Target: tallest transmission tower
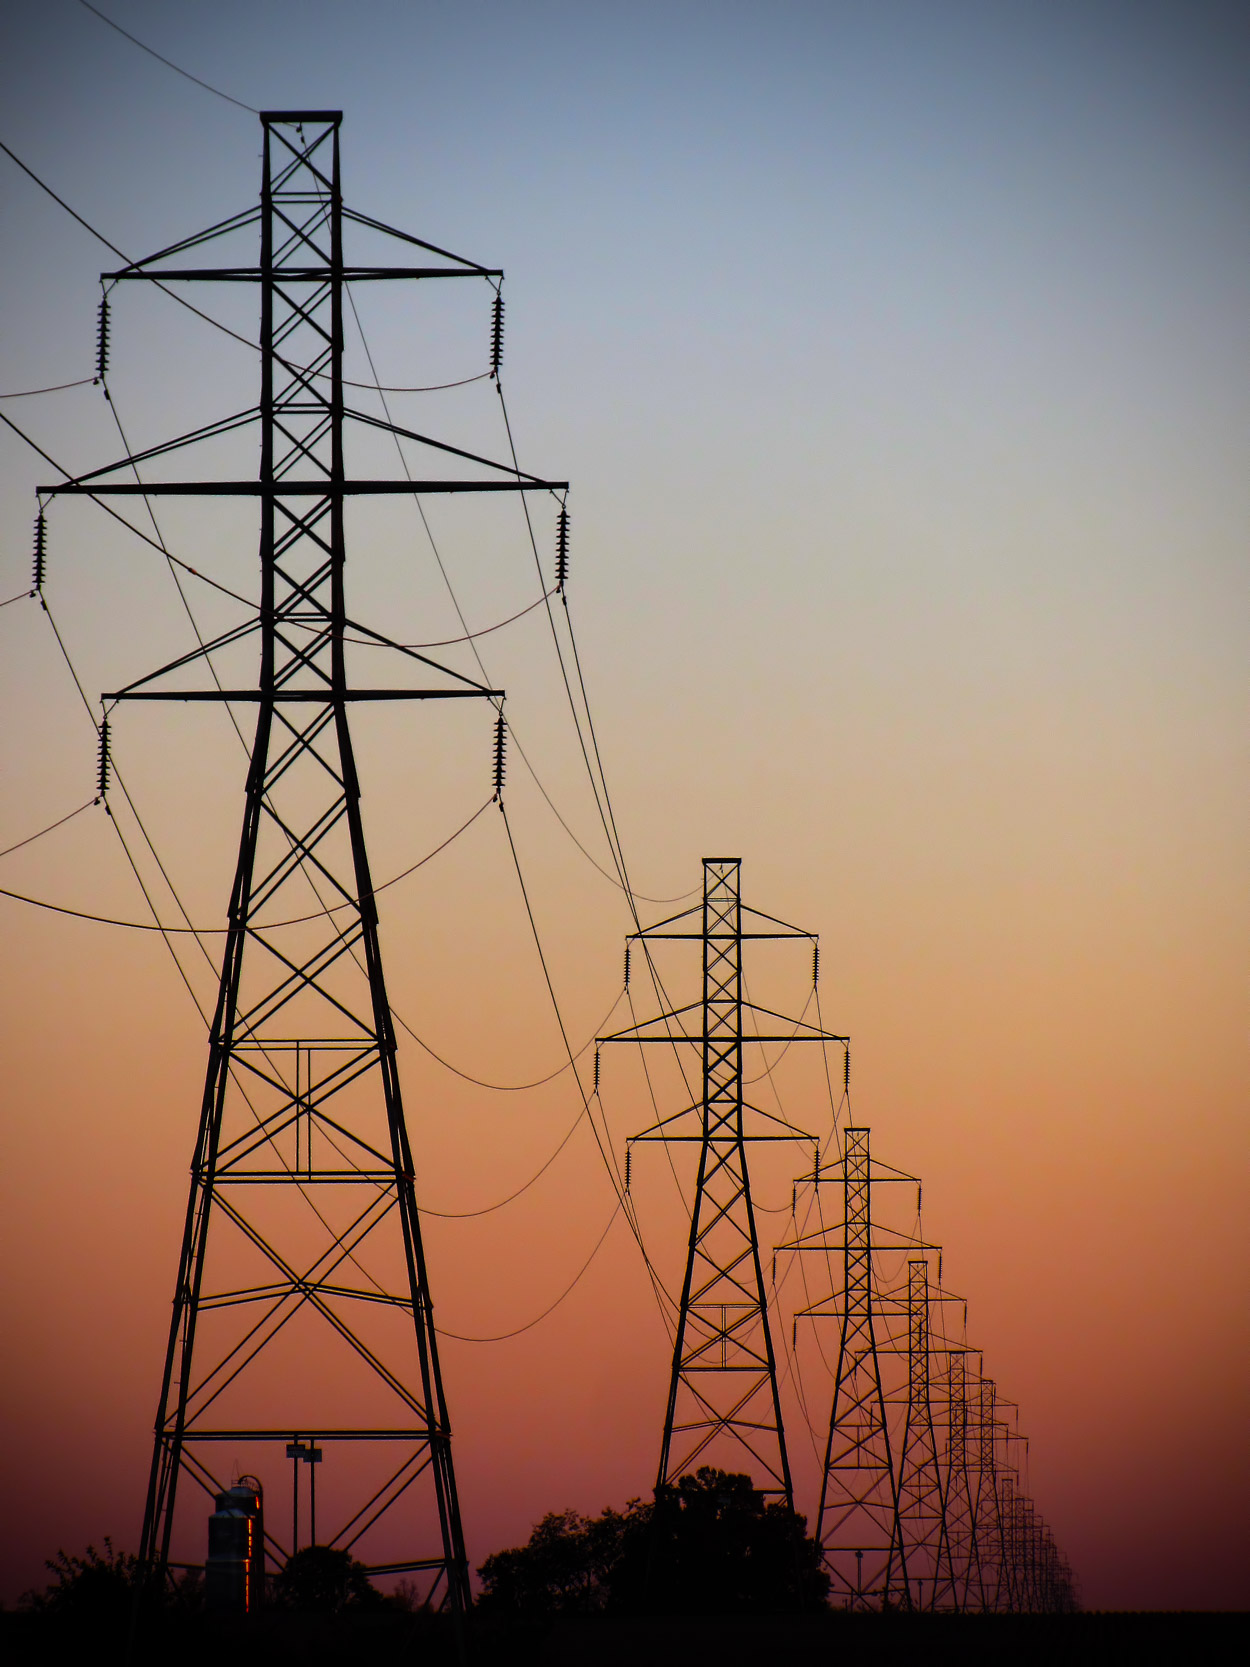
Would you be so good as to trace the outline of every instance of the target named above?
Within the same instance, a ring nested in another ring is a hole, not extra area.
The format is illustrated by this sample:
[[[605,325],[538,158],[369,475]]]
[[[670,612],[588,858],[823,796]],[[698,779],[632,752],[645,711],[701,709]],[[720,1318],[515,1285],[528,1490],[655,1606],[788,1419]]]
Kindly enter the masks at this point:
[[[317,1531],[299,1515],[299,1466],[322,1458],[320,1542],[360,1557],[372,1573],[415,1573],[427,1599],[460,1615],[469,1601],[468,1575],[431,1303],[348,714],[356,700],[484,698],[499,704],[502,695],[417,655],[430,686],[355,688],[347,677],[349,636],[399,648],[347,615],[345,500],[355,494],[565,489],[427,439],[452,466],[453,479],[349,479],[343,447],[348,418],[391,428],[346,406],[343,366],[345,286],[372,280],[471,277],[497,285],[503,273],[458,258],[345,208],[340,190],[339,112],[264,113],[261,204],[105,279],[253,283],[259,285],[261,390],[257,408],[43,493],[246,495],[260,500],[260,606],[254,618],[107,699],[223,700],[256,710],[243,816],[157,1418],[140,1556],[153,1576],[205,1544],[205,1494],[174,1539],[180,1480],[188,1476],[210,1496],[228,1485],[227,1467],[254,1472],[269,1484],[264,1536],[269,1556],[282,1564]],[[256,480],[121,482],[115,476],[201,436],[259,423],[260,465]],[[347,264],[343,248],[345,222],[403,240],[425,264],[387,267]],[[207,268],[171,264],[201,243],[259,226],[260,265]],[[210,655],[254,636],[259,646],[258,686],[222,688]],[[207,664],[216,687],[187,688],[185,672]],[[293,1480],[289,1530],[278,1503]]]

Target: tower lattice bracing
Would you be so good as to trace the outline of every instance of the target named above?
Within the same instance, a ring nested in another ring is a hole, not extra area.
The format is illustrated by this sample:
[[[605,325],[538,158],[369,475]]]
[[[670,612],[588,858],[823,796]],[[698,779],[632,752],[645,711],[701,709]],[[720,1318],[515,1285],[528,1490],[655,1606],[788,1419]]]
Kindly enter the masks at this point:
[[[388,480],[349,477],[344,448],[349,419],[385,426],[345,407],[344,309],[348,283],[428,277],[502,278],[346,209],[341,192],[338,112],[264,113],[261,205],[106,278],[256,283],[260,294],[260,404],[212,432],[258,423],[261,459],[256,480],[119,482],[117,471],[175,449],[203,430],[52,491],[254,497],[260,516],[260,602],[255,618],[109,699],[221,700],[255,719],[239,840],[157,1419],[140,1554],[150,1574],[203,1555],[206,1501],[236,1465],[270,1484],[265,1539],[272,1568],[309,1541],[313,1524],[299,1512],[299,1463],[316,1459],[317,1538],[383,1573],[410,1575],[431,1604],[462,1614],[470,1599],[449,1421],[440,1364],[349,717],[355,701],[503,697],[418,655],[425,686],[360,688],[348,677],[349,640],[399,647],[348,616],[346,499],[368,494],[564,488],[492,463],[490,477]],[[345,226],[402,239],[423,266],[353,266],[344,257]],[[175,263],[192,248],[258,226],[260,263],[204,269]],[[251,641],[259,648],[256,686],[223,688],[212,655]],[[216,687],[188,688],[185,673],[208,665]],[[291,1483],[296,1478],[289,1529],[277,1503]]]
[[[939,1593],[950,1589],[951,1577],[942,1485],[932,1413],[930,1372],[931,1360],[928,1261],[922,1258],[908,1261],[907,1311],[908,1315],[908,1384],[906,1417],[899,1461],[899,1523],[906,1554],[906,1566],[888,1593],[899,1602],[921,1610],[935,1607]]]
[[[934,1607],[945,1610],[978,1609],[982,1608],[973,1515],[972,1492],[969,1470],[968,1435],[969,1431],[966,1355],[962,1349],[952,1348],[945,1356],[947,1363],[946,1433],[943,1473],[943,1503],[948,1556],[948,1574],[937,1586]]]
[[[702,944],[702,1000],[601,1040],[694,1046],[701,1053],[701,1101],[641,1133],[635,1140],[694,1143],[698,1149],[689,1239],[676,1326],[657,1481],[661,1491],[700,1464],[747,1470],[763,1492],[794,1501],[747,1157],[747,1144],[753,1140],[810,1139],[805,1133],[746,1104],[743,1094],[743,1043],[836,1040],[807,1024],[776,1035],[777,1015],[748,1003],[743,990],[743,943],[750,940],[812,937],[741,904],[739,858],[706,858],[701,906],[634,935],[646,947],[661,940],[685,939]],[[745,1011],[765,1020],[764,1029],[744,1037]],[[747,1113],[754,1113],[758,1127],[748,1127]],[[701,1022],[695,1031],[688,1022],[696,1014]],[[694,916],[698,927],[679,929]]]
[[[1018,1516],[1014,1477],[1008,1473],[1002,1473],[998,1480],[999,1517],[1002,1548],[1002,1567],[1003,1575],[1000,1592],[1000,1608],[1010,1611],[1020,1611],[1024,1606],[1020,1580],[1019,1553]]]
[[[813,1176],[816,1182],[840,1182],[843,1198],[842,1223],[782,1248],[818,1251],[822,1256],[841,1249],[841,1289],[805,1312],[805,1317],[838,1319],[839,1339],[816,1531],[831,1582],[830,1601],[848,1608],[879,1608],[906,1578],[906,1555],[899,1528],[897,1480],[882,1369],[882,1320],[875,1261],[874,1186],[881,1177],[871,1154],[870,1129],[850,1126],[845,1130],[841,1160]],[[889,1170],[886,1181],[911,1180]]]
[[[975,1463],[971,1472],[975,1558],[980,1584],[980,1608],[992,1611],[1007,1606],[1003,1600],[1004,1590],[1003,1538],[997,1486],[995,1385],[992,1379],[981,1377],[978,1384],[975,1451]]]

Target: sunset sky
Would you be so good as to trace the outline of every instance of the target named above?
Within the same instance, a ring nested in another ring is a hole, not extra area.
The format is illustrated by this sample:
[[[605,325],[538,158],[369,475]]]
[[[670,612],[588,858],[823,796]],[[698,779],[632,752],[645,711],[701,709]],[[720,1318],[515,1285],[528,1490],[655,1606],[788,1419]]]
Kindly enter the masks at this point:
[[[823,1019],[853,1039],[852,1108],[882,1158],[924,1179],[924,1227],[969,1309],[969,1334],[1029,1438],[1028,1485],[1094,1608],[1246,1607],[1247,1466],[1247,633],[1250,628],[1250,13],[1206,0],[603,4],[104,0],[101,9],[170,60],[250,107],[343,109],[344,193],[356,208],[507,272],[504,386],[522,468],[571,482],[571,611],[623,847],[648,920],[699,885],[703,855],[739,854],[746,901],[821,934]],[[4,1348],[0,1600],[13,1602],[59,1545],[136,1544],[206,1050],[203,1027],[161,940],[0,900],[0,1253]],[[621,1505],[655,1479],[668,1350],[635,1243],[617,1220],[586,1275],[550,1318],[509,1342],[444,1344],[469,1559],[518,1542],[546,1510]],[[43,0],[0,15],[0,138],[76,211],[127,254],[142,256],[257,200],[259,120],[162,66],[72,0]],[[381,898],[391,1002],[427,1046],[480,1079],[525,1083],[560,1065],[561,1044],[499,816],[492,808],[439,858]],[[610,1220],[614,1195],[584,1124],[536,1185],[497,1213],[426,1222],[437,1323],[479,1337],[522,1327],[563,1291]],[[244,756],[218,709],[120,713],[112,747],[147,830],[194,921],[221,925],[237,848]],[[191,630],[163,560],[84,501],[50,509],[47,602],[90,701],[188,648]],[[92,376],[102,247],[0,152],[0,396]],[[405,1031],[400,1052],[422,1204],[435,1213],[480,1210],[518,1187],[554,1150],[581,1106],[568,1074],[531,1093],[487,1093],[444,1071]],[[0,609],[0,851],[92,798],[96,741],[47,617],[24,599]],[[397,875],[461,825],[491,794],[489,715],[429,706],[362,716],[357,729],[374,877]],[[515,755],[507,808],[571,1041],[619,1023],[625,901],[572,841]],[[137,449],[256,400],[256,357],[138,284],[114,297],[110,383],[116,416]],[[483,640],[482,653],[543,788],[596,865],[610,866],[542,610]],[[434,284],[360,294],[361,319],[383,382],[425,386],[486,370],[489,293]],[[353,520],[348,581],[357,615],[411,642],[456,634],[413,505],[398,499]],[[0,860],[0,886],[91,913],[144,920],[143,896],[101,807]],[[427,513],[474,627],[532,603],[539,584],[519,507],[441,502]],[[91,385],[0,403],[0,410],[71,472],[122,455],[113,413]],[[255,507],[164,502],[157,511],[171,548],[224,583],[255,592]],[[0,603],[28,589],[35,488],[55,472],[0,424]],[[489,381],[394,399],[395,419],[502,457],[507,443]],[[634,1158],[634,1195],[656,1265],[678,1282],[684,1232],[672,1176],[657,1152]],[[605,1055],[602,1106],[617,1148],[653,1117],[635,1064]],[[791,1178],[811,1163],[800,1146],[760,1160],[765,1253],[790,1230]],[[751,994],[797,1015],[811,988],[808,953],[761,951]],[[789,1061],[778,1082],[792,1121],[830,1135],[817,1062]],[[791,1385],[785,1391],[799,1508],[814,1516],[819,1473]],[[248,437],[177,458],[187,474],[256,467]],[[246,335],[256,300],[243,291],[191,297]],[[830,1387],[810,1349],[804,1386],[819,1427]],[[211,1000],[214,968],[184,944],[187,979]],[[233,616],[192,584],[197,618],[214,629]],[[692,999],[698,964],[672,952],[673,988]]]

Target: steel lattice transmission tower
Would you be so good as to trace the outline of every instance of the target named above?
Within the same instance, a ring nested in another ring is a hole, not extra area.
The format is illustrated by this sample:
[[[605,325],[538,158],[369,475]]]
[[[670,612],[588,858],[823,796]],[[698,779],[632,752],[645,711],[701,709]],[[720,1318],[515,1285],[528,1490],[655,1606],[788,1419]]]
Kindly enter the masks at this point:
[[[1002,1532],[1004,1587],[1002,1607],[1014,1612],[1024,1610],[1020,1562],[1019,1533],[1019,1520],[1014,1475],[1005,1472],[999,1479],[999,1509]]]
[[[210,1493],[223,1485],[217,1456],[281,1483],[288,1458],[323,1454],[322,1542],[361,1556],[373,1573],[416,1573],[428,1599],[460,1615],[469,1603],[468,1575],[437,1344],[349,721],[354,701],[503,697],[417,654],[429,686],[356,688],[348,678],[348,636],[400,648],[347,614],[345,499],[358,494],[564,489],[461,451],[448,479],[351,479],[343,450],[347,420],[390,427],[345,406],[344,307],[349,282],[464,277],[496,283],[503,276],[346,209],[340,187],[339,112],[264,113],[261,204],[105,279],[253,283],[259,287],[261,392],[257,408],[48,491],[255,497],[260,511],[260,606],[255,618],[108,699],[222,700],[254,707],[256,724],[163,1377],[141,1546],[144,1567],[157,1576],[169,1565],[180,1479],[186,1473]],[[117,483],[115,472],[254,420],[260,427],[260,468],[256,480]],[[253,636],[260,647],[255,688],[185,688],[177,673]],[[351,265],[343,255],[346,224],[403,241],[424,264],[392,267]],[[202,244],[259,226],[260,263],[207,269],[170,263]],[[266,1515],[268,1553],[282,1562],[299,1547],[298,1486],[289,1539],[272,1504]],[[380,1520],[392,1555],[369,1560]],[[179,1536],[202,1547],[203,1516]],[[482,479],[467,474],[464,459],[494,471]]]
[[[813,1183],[839,1185],[843,1200],[842,1219],[778,1249],[841,1255],[841,1287],[795,1317],[839,1321],[839,1342],[816,1532],[831,1581],[830,1599],[852,1609],[880,1608],[906,1586],[906,1550],[900,1529],[897,1475],[882,1370],[882,1355],[893,1351],[888,1312],[877,1284],[876,1257],[879,1249],[898,1250],[901,1235],[881,1228],[873,1216],[873,1188],[892,1183],[917,1184],[915,1179],[872,1158],[870,1129],[851,1126],[844,1131],[842,1158],[813,1171]]]
[[[743,986],[743,943],[816,936],[741,904],[739,858],[705,858],[702,903],[629,937],[630,944],[682,939],[702,944],[703,999],[599,1040],[695,1046],[701,1054],[702,1089],[699,1101],[632,1137],[640,1142],[694,1143],[698,1148],[698,1162],[657,1478],[657,1493],[666,1489],[697,1464],[716,1461],[729,1469],[746,1461],[764,1493],[778,1495],[793,1509],[793,1492],[747,1159],[747,1143],[813,1138],[780,1118],[746,1104],[743,1089],[743,1052],[745,1044],[848,1040],[787,1018],[785,1034],[775,1032],[780,1015],[747,1001]],[[746,1012],[766,1021],[761,1031],[743,1034]],[[761,924],[744,930],[743,916]]]
[[[938,1459],[930,1392],[931,1368],[930,1307],[927,1258],[908,1261],[907,1309],[908,1317],[908,1378],[907,1411],[899,1463],[899,1522],[906,1553],[906,1566],[898,1571],[894,1591],[904,1605],[918,1609],[936,1607],[940,1593],[950,1588],[951,1576],[942,1480]],[[887,1597],[895,1595],[887,1586]]]
[[[950,1578],[936,1593],[935,1608],[976,1611],[984,1608],[975,1524],[974,1486],[969,1467],[969,1414],[967,1380],[967,1352],[954,1346],[947,1353],[947,1411],[945,1453],[944,1499]],[[976,1433],[974,1428],[973,1447],[976,1453]]]
[[[1003,1595],[1005,1582],[1003,1533],[999,1504],[996,1452],[996,1388],[993,1379],[980,1377],[977,1402],[975,1488],[973,1499],[973,1520],[975,1559],[980,1581],[980,1608],[991,1612],[1008,1606]]]

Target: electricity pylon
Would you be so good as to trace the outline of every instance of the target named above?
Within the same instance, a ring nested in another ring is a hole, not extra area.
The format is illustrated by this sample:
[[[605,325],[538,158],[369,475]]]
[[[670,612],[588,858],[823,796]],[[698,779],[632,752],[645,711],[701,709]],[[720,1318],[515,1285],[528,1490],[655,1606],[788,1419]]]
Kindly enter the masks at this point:
[[[348,284],[380,280],[472,277],[497,286],[503,276],[345,208],[340,187],[339,112],[264,112],[261,204],[104,278],[258,284],[261,388],[258,407],[45,492],[255,497],[260,511],[260,603],[255,618],[109,697],[214,701],[257,713],[162,1384],[140,1554],[150,1577],[169,1567],[180,1476],[186,1472],[210,1494],[221,1489],[220,1463],[237,1463],[280,1483],[287,1454],[325,1453],[322,1513],[336,1512],[325,1544],[360,1555],[379,1546],[371,1531],[384,1518],[391,1556],[365,1559],[371,1573],[415,1573],[426,1600],[460,1617],[471,1600],[445,1401],[362,815],[348,713],[355,701],[503,697],[406,649],[432,678],[425,688],[355,687],[348,678],[347,642],[400,647],[347,615],[345,501],[351,495],[565,489],[427,440],[456,464],[439,479],[350,479],[344,458],[346,420],[390,427],[345,406],[344,309]],[[118,482],[116,472],[251,422],[259,423],[260,463],[256,480]],[[347,262],[343,234],[348,223],[403,242],[424,264],[386,267]],[[260,263],[206,269],[176,263],[192,249],[258,225]],[[257,686],[222,688],[210,656],[254,637],[260,647]],[[283,1562],[299,1547],[298,1505],[288,1541],[267,1513],[267,1550]],[[178,674],[203,661],[217,687],[187,688]],[[203,1518],[180,1529],[181,1549],[202,1546]],[[483,479],[466,473],[466,460],[494,471]]]
[[[1012,1612],[1019,1612],[1025,1607],[1020,1568],[1019,1521],[1014,1476],[1008,1472],[999,1476],[999,1516],[1002,1532],[1004,1587],[1002,1607]]]
[[[984,1607],[974,1505],[976,1482],[969,1466],[969,1409],[967,1379],[967,1352],[954,1346],[947,1353],[947,1408],[944,1477],[944,1503],[950,1570],[949,1582],[936,1593],[935,1608],[979,1611]],[[978,1455],[975,1425],[972,1444],[974,1463]]]
[[[1003,1554],[1003,1535],[999,1506],[996,1454],[996,1431],[995,1382],[982,1376],[979,1381],[975,1430],[975,1462],[972,1470],[973,1536],[976,1563],[980,1581],[980,1608],[990,1612],[1007,1606],[1004,1600],[1005,1572]]]
[[[887,1584],[887,1600],[896,1593],[902,1604],[915,1609],[936,1608],[940,1594],[951,1587],[951,1575],[942,1478],[939,1467],[930,1393],[931,1361],[930,1306],[927,1258],[908,1261],[908,1386],[906,1418],[899,1462],[899,1525],[906,1552],[905,1565],[899,1570],[893,1590]]]
[[[881,1366],[881,1355],[894,1351],[889,1326],[891,1304],[883,1302],[875,1266],[878,1252],[917,1248],[915,1238],[881,1226],[873,1217],[873,1187],[884,1184],[918,1185],[915,1178],[872,1159],[869,1128],[847,1127],[840,1160],[814,1169],[813,1184],[839,1184],[843,1197],[842,1219],[778,1247],[778,1251],[816,1252],[829,1258],[841,1252],[841,1287],[795,1316],[839,1321],[839,1344],[817,1522],[817,1536],[831,1581],[830,1600],[852,1609],[878,1608],[906,1599],[907,1551],[901,1531],[896,1467]]]
[[[702,904],[630,936],[629,942],[692,941],[702,944],[703,998],[599,1041],[698,1047],[702,1064],[701,1100],[641,1132],[633,1140],[697,1144],[699,1151],[686,1263],[678,1314],[656,1489],[661,1493],[698,1463],[748,1464],[763,1493],[778,1495],[793,1509],[793,1492],[747,1161],[747,1142],[813,1138],[781,1118],[748,1105],[743,1096],[743,1044],[847,1040],[800,1021],[785,1018],[786,1032],[774,1033],[781,1015],[748,1002],[743,989],[743,943],[750,941],[816,937],[741,904],[739,858],[705,858]],[[744,1035],[744,1012],[764,1020],[766,1032]],[[743,930],[743,914],[764,926]],[[693,918],[697,930],[678,929]]]

